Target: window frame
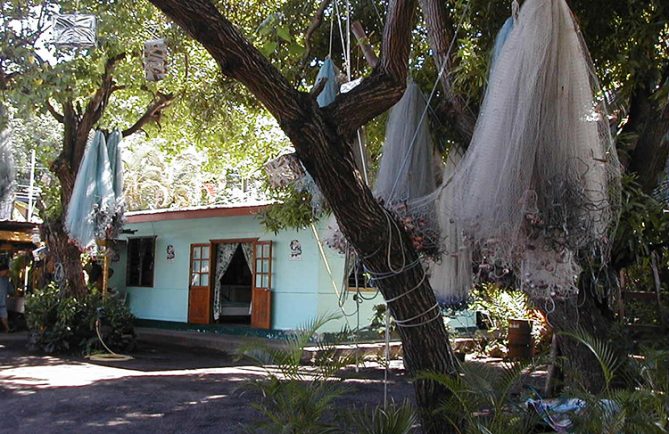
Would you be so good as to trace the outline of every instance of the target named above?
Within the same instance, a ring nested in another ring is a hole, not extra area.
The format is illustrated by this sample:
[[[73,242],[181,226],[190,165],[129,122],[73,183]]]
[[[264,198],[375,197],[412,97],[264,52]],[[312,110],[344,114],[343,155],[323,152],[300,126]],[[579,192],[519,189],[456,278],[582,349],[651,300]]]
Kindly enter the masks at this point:
[[[360,272],[360,276],[362,279],[363,286],[357,287],[353,285],[351,281],[357,268],[353,267],[349,273],[347,277],[346,284],[347,291],[352,292],[359,292],[370,293],[379,291],[379,288],[375,286],[368,286],[369,281],[370,279],[365,277],[361,269]]]
[[[149,288],[155,288],[156,249],[156,235],[152,236],[145,236],[128,238],[128,242],[126,252],[127,252],[126,265],[126,287]],[[142,240],[150,240],[151,243],[152,259],[150,278],[150,284],[142,284],[142,279],[143,275],[142,268],[142,259],[141,252]],[[138,267],[139,265],[139,273],[138,282],[131,282],[132,265],[131,246],[135,242],[139,243],[138,250],[140,251]]]

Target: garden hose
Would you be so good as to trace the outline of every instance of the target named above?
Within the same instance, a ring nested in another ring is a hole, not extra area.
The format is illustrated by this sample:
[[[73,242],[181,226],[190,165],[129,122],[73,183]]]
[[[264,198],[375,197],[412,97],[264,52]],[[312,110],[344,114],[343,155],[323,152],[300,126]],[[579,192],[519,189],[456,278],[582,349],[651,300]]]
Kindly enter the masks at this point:
[[[133,357],[128,355],[118,354],[111,350],[104,342],[101,335],[100,330],[100,319],[97,319],[95,323],[96,333],[99,340],[103,347],[107,350],[108,354],[96,354],[88,356],[89,359],[95,361],[128,361],[134,359]]]

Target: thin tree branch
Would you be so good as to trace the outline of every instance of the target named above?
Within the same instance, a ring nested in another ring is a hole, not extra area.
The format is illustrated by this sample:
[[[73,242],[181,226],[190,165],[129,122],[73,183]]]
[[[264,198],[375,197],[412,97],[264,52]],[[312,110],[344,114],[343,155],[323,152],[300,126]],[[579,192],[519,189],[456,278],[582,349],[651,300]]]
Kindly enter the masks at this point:
[[[175,97],[172,93],[168,94],[159,93],[148,107],[143,115],[130,127],[122,132],[122,136],[126,137],[131,135],[142,129],[144,126],[150,122],[156,122],[159,126],[162,113],[162,111],[171,105],[175,98]]]
[[[442,109],[446,116],[456,127],[464,142],[468,144],[471,139],[476,121],[476,115],[468,107],[464,100],[454,92],[449,71],[453,66],[453,55],[457,50],[452,50],[449,56],[449,49],[453,43],[455,35],[455,26],[447,9],[447,4],[442,0],[420,0],[421,6],[426,23],[430,45],[432,49],[436,64],[439,70],[446,63],[445,73],[441,77],[441,84],[444,91],[444,97]]]
[[[328,108],[338,127],[339,133],[347,138],[351,138],[359,128],[363,126],[376,116],[391,107],[396,101],[400,99],[406,87],[412,25],[416,7],[416,0],[395,0],[388,11],[386,24],[384,30],[381,56],[378,63],[371,76],[363,80],[362,83],[346,94],[339,95],[333,104]]]
[[[373,68],[378,64],[378,57],[369,42],[369,40],[362,25],[359,20],[352,23],[351,28],[352,32],[356,38],[366,60],[369,65]]]
[[[305,34],[304,41],[305,52],[302,59],[302,67],[303,69],[307,66],[311,52],[311,39],[313,35],[318,29],[321,25],[323,21],[323,17],[326,9],[332,2],[332,0],[321,0],[318,8]]]
[[[101,80],[101,84],[89,101],[83,113],[79,128],[81,136],[87,137],[89,132],[102,116],[112,93],[118,88],[115,83],[113,77],[114,72],[117,65],[121,61],[126,57],[126,53],[121,53],[107,59]]]
[[[64,116],[57,111],[50,102],[48,99],[45,104],[47,109],[52,116],[60,123],[64,123]]]

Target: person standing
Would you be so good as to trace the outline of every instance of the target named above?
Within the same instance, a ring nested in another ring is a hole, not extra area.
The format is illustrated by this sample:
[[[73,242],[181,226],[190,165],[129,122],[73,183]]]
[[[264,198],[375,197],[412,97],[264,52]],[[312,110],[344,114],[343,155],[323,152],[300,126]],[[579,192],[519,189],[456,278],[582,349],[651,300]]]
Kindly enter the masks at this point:
[[[6,333],[9,333],[8,313],[6,304],[7,296],[14,292],[13,286],[9,278],[9,268],[7,264],[0,264],[0,321]]]

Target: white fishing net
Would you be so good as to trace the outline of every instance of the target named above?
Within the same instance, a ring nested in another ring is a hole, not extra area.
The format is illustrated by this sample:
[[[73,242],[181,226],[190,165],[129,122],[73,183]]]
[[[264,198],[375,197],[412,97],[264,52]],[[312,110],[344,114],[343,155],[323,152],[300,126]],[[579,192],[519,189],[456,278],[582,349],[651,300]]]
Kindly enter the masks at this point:
[[[439,229],[433,200],[421,202],[420,206],[413,206],[416,201],[434,192],[442,174],[440,164],[435,164],[434,156],[435,150],[430,133],[426,110],[426,101],[419,87],[410,81],[402,98],[391,110],[387,121],[382,155],[373,191],[376,198],[391,212],[410,235],[415,248],[422,253],[436,256],[439,246]],[[328,225],[328,234],[325,241],[328,246],[342,253],[346,253],[347,243],[332,218]],[[355,154],[358,165],[366,158],[362,153],[365,146],[358,146],[361,151]]]
[[[434,150],[426,112],[426,100],[419,87],[410,81],[402,98],[390,111],[386,129],[382,156],[376,181],[373,192],[380,202],[397,217],[404,228],[411,236],[414,246],[419,252],[434,256],[438,255],[439,245],[439,230],[434,201],[421,201],[421,206],[416,206],[415,202],[434,192],[442,175],[440,168],[434,162]]]
[[[470,246],[466,244],[458,224],[452,217],[451,205],[455,194],[452,184],[448,184],[435,195],[424,198],[426,202],[436,200],[436,209],[443,210],[438,215],[438,223],[440,235],[440,257],[436,259],[430,259],[425,262],[429,277],[429,281],[439,303],[444,306],[458,306],[466,301],[472,285],[472,254]],[[444,179],[448,179],[455,173],[457,166],[462,158],[462,151],[458,149],[451,149],[444,170]]]
[[[469,239],[481,249],[482,262],[513,265],[521,271],[522,286],[536,297],[570,296],[576,292],[576,280],[579,270],[577,258],[585,249],[604,256],[608,252],[610,233],[617,219],[620,189],[620,168],[612,141],[606,113],[596,99],[599,91],[588,52],[565,0],[527,0],[496,61],[471,144],[452,182],[455,193],[452,209]]]

